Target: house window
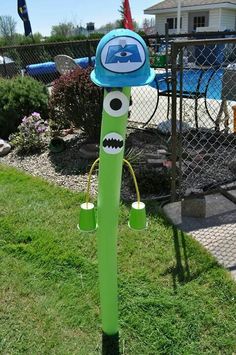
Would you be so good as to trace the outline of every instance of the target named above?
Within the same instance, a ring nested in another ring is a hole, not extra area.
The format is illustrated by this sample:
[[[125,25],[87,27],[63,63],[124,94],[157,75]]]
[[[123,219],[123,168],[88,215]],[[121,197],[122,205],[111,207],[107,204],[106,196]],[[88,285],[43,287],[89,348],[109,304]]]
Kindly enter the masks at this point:
[[[177,29],[177,17],[173,18],[166,18],[168,19],[166,21],[168,25],[168,29],[172,30],[173,29]],[[181,16],[180,23],[180,28],[182,28],[182,18]]]
[[[194,24],[193,28],[195,31],[197,27],[205,27],[206,23],[206,21],[205,16],[198,16],[194,17]]]

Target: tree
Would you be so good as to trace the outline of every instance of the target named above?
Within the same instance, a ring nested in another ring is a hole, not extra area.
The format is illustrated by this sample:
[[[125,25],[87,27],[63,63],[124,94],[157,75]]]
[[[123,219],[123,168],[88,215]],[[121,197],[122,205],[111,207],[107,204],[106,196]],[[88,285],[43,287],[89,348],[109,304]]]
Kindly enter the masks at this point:
[[[118,21],[119,21],[119,27],[122,28],[124,27],[124,1],[122,0],[122,4],[121,4],[119,9],[118,12],[119,12],[121,17]]]
[[[139,25],[137,21],[133,19],[132,20],[135,33],[136,32],[140,31],[139,30]]]
[[[152,16],[152,18],[144,18],[143,23],[143,30],[147,35],[150,34],[154,33],[156,32],[155,25],[155,20]]]
[[[71,22],[65,22],[63,23],[59,23],[59,25],[56,25],[52,26],[51,32],[51,36],[55,36],[68,37],[73,36],[75,33],[75,27],[73,23]]]
[[[13,39],[16,33],[16,22],[14,18],[11,16],[8,15],[4,16],[0,16],[0,36],[6,40],[8,41]]]
[[[120,28],[124,28],[123,24],[123,20],[117,19],[119,20],[113,21],[115,22],[110,22],[104,25],[97,29],[98,32],[103,33],[107,33],[112,30],[115,29]],[[138,23],[134,20],[131,21],[133,21],[134,29],[135,32],[138,32],[139,28],[139,27]]]
[[[110,22],[104,25],[97,29],[97,31],[103,33],[107,33],[112,30],[120,27],[120,22],[121,21],[117,20],[113,22]]]
[[[26,36],[22,34],[16,33],[14,37],[14,44],[32,44],[32,37],[30,36]],[[33,35],[33,42],[36,43],[40,43],[43,39],[43,35],[41,33],[37,32],[36,31]]]

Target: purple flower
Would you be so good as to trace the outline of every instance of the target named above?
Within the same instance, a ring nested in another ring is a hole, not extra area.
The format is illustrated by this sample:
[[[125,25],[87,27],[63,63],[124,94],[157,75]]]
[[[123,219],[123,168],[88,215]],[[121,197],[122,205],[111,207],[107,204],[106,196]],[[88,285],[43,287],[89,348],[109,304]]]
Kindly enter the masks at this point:
[[[30,115],[40,118],[40,113],[36,112],[34,112]]]
[[[35,125],[36,129],[41,123],[40,121],[36,121],[34,125]]]
[[[40,126],[36,128],[36,129],[38,133],[41,133],[45,132],[46,128],[45,126]]]
[[[22,123],[26,123],[28,119],[27,118],[25,115],[23,119],[22,118]]]

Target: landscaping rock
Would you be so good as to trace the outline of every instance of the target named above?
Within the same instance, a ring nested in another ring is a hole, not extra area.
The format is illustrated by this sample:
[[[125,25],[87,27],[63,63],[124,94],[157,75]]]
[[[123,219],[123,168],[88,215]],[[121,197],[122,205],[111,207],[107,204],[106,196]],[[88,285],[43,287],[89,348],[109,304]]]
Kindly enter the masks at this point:
[[[70,135],[74,133],[74,128],[71,128],[63,130],[62,135],[63,133],[63,137],[64,136]]]
[[[149,153],[145,153],[145,160],[147,161],[149,159],[156,159],[157,158],[157,154],[155,153],[151,153],[147,152]]]
[[[170,160],[166,160],[163,162],[163,166],[168,169],[171,169],[173,165],[172,161]],[[176,162],[176,167],[179,168],[179,162]]]
[[[206,161],[209,161],[213,159],[214,159],[214,155],[209,153],[210,154],[204,154],[203,158],[205,162]]]
[[[231,171],[235,174],[236,172],[236,160],[233,160],[229,162],[228,166]]]
[[[199,164],[199,165],[203,164],[204,160],[204,156],[199,154],[197,154],[193,159],[193,163]]]
[[[163,149],[158,149],[157,152],[158,155],[167,155],[168,154],[167,150]]]
[[[194,195],[200,194],[203,194],[203,189],[197,188],[188,188],[187,190],[186,188],[185,196],[188,197],[192,197],[193,199]]]
[[[158,148],[158,149],[162,149],[168,151],[168,147],[162,144],[160,144]]]
[[[199,163],[192,161],[184,161],[185,174],[193,173],[191,172],[197,173],[201,172],[202,168],[203,167],[199,166]]]
[[[147,162],[150,158],[151,160],[154,159],[154,160],[159,159],[165,160],[167,159],[167,155],[156,153],[145,153],[145,159]]]
[[[78,153],[80,157],[85,159],[92,160],[96,160],[98,158],[99,154],[99,145],[97,144],[85,144],[80,148]]]
[[[168,121],[163,121],[157,125],[157,130],[161,132],[163,134],[171,134],[172,130],[172,120],[166,120]],[[182,133],[185,133],[189,131],[190,129],[189,125],[187,123],[183,122],[182,123]],[[178,120],[176,123],[176,129],[178,133],[180,130],[180,123]]]
[[[150,165],[154,167],[163,167],[163,164],[165,160],[163,159],[148,159],[147,162],[148,165]]]
[[[147,153],[154,154],[153,151],[156,151],[156,147],[155,144],[147,144],[146,142],[145,146],[145,150]],[[142,141],[140,141],[139,144],[143,145]]]
[[[11,148],[11,145],[4,141],[5,140],[0,139],[0,155],[1,157],[6,155],[10,152]]]

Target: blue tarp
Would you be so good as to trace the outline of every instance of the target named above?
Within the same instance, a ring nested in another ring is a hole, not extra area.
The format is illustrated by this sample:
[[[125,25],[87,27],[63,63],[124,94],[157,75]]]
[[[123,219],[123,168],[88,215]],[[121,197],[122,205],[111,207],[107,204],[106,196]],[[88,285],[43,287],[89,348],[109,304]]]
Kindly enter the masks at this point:
[[[47,62],[43,63],[27,65],[26,68],[26,73],[29,75],[35,76],[45,74],[50,74],[55,73],[57,72],[55,62]]]
[[[89,58],[87,57],[83,57],[85,58],[81,58],[75,59],[76,64],[77,64],[83,68],[87,68],[89,65]],[[95,56],[91,57],[91,65],[94,66],[95,62]]]
[[[26,68],[26,73],[29,75],[35,76],[39,75],[52,74],[57,73],[56,65],[55,62],[44,62],[46,63],[42,63],[27,65]],[[89,58],[87,57],[82,57],[84,58],[79,58],[75,59],[75,62],[80,66],[83,68],[87,68],[89,65]],[[95,56],[91,57],[91,64],[94,65],[95,61]]]

